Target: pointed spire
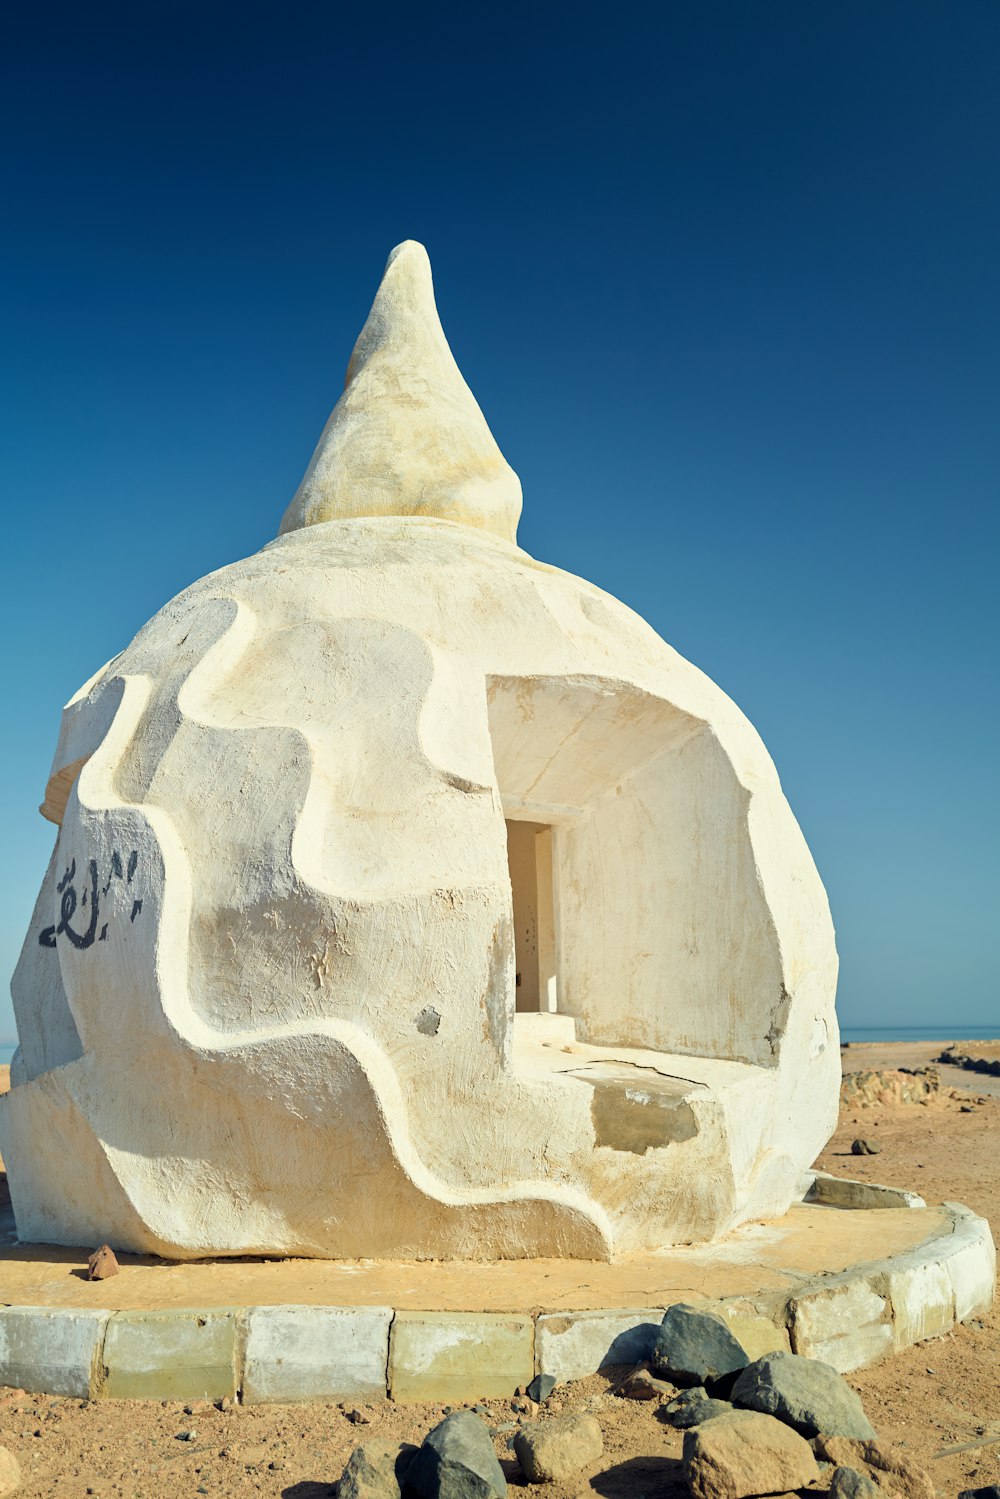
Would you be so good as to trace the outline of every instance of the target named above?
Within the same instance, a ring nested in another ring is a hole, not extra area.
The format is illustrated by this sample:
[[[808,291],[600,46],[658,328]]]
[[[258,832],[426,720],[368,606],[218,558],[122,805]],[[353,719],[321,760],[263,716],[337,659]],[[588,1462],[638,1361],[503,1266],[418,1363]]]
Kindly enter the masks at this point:
[[[366,516],[433,516],[492,531],[513,542],[522,503],[520,480],[504,459],[471,392],[458,369],[442,329],[435,304],[429,258],[422,244],[407,240],[390,253],[376,298],[349,361],[345,388],[324,429],[304,477],[281,522],[281,533],[325,521]]]

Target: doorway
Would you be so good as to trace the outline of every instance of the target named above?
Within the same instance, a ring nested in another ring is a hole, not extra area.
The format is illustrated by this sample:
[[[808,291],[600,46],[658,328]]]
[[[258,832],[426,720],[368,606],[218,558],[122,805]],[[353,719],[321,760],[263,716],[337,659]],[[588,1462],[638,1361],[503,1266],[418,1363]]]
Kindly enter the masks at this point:
[[[506,822],[508,860],[512,897],[516,973],[515,1008],[517,1012],[554,1013],[558,1010],[555,910],[553,878],[553,828],[549,825],[528,821],[510,820]]]

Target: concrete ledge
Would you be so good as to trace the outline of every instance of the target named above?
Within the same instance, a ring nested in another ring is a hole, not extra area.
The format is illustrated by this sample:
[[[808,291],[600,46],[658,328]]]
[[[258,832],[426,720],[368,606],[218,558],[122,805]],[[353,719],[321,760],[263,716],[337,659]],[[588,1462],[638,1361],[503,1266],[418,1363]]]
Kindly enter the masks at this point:
[[[803,1200],[811,1203],[848,1209],[867,1209],[926,1208],[926,1201],[917,1194],[901,1189],[834,1176],[828,1173],[818,1171],[809,1173],[813,1180],[804,1194]]]
[[[96,1394],[109,1399],[150,1398],[184,1400],[234,1397],[237,1389],[236,1356],[236,1311],[187,1311],[119,1312],[110,1317],[104,1344],[102,1377]]]
[[[529,1383],[534,1373],[534,1318],[527,1316],[449,1312],[401,1313],[393,1321],[390,1340],[388,1394],[396,1401],[451,1400],[458,1401],[511,1394],[516,1386]]]
[[[61,1310],[38,1307],[0,1307],[0,1384],[21,1388],[30,1392],[85,1398],[90,1397],[98,1372],[98,1363],[111,1313],[103,1310]]]
[[[895,1252],[843,1268],[846,1216],[833,1206],[799,1209],[787,1240],[803,1258],[787,1253],[780,1273],[763,1261],[777,1226],[760,1224],[710,1250],[670,1250],[644,1265],[639,1280],[628,1268],[574,1265],[572,1278],[560,1283],[557,1263],[503,1281],[510,1268],[482,1266],[471,1282],[468,1267],[436,1266],[419,1294],[437,1286],[445,1305],[456,1284],[482,1286],[484,1296],[496,1296],[498,1285],[528,1287],[528,1297],[495,1310],[427,1310],[363,1303],[364,1265],[346,1266],[336,1285],[353,1287],[357,1305],[283,1304],[196,1309],[104,1309],[33,1305],[0,1307],[0,1383],[39,1393],[95,1398],[215,1399],[240,1394],[245,1403],[384,1399],[466,1402],[483,1396],[508,1395],[539,1371],[568,1382],[611,1364],[634,1364],[646,1358],[666,1306],[682,1299],[715,1308],[754,1357],[780,1347],[821,1358],[848,1373],[989,1310],[996,1287],[996,1255],[988,1223],[957,1203],[941,1208],[898,1218],[906,1233],[890,1230],[880,1209],[873,1230],[860,1215],[845,1240],[897,1245]],[[634,1289],[648,1278],[665,1295],[661,1306],[588,1306],[580,1300],[596,1286]],[[419,1266],[403,1281],[396,1266],[375,1267],[378,1286],[396,1285],[412,1296]],[[542,1284],[577,1296],[575,1305],[535,1310]],[[827,1227],[839,1261],[805,1260],[809,1247]],[[88,1286],[87,1295],[122,1294],[129,1270],[112,1282]],[[79,1294],[57,1277],[53,1295]],[[281,1284],[281,1264],[269,1264],[268,1280]],[[62,1262],[53,1265],[65,1277],[75,1273]],[[709,1296],[705,1253],[712,1254]]]
[[[243,1358],[242,1399],[245,1404],[385,1399],[388,1381],[389,1335],[393,1314],[391,1307],[338,1308],[314,1306],[255,1307],[241,1314],[240,1325]]]

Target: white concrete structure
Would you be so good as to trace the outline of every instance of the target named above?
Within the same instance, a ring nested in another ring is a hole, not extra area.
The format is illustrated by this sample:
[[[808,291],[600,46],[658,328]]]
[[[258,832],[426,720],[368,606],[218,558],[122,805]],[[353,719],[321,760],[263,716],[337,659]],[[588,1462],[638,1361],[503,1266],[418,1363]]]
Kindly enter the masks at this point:
[[[836,1122],[839,1075],[834,937],[824,890],[758,734],[728,698],[616,599],[519,551],[513,539],[521,494],[452,358],[438,321],[425,251],[410,242],[393,253],[338,404],[275,543],[187,588],[68,704],[43,810],[60,828],[13,987],[21,1044],[0,1109],[0,1140],[22,1238],[153,1251],[177,1257],[259,1252],[350,1257],[608,1256],[712,1237],[749,1218],[781,1214]]]

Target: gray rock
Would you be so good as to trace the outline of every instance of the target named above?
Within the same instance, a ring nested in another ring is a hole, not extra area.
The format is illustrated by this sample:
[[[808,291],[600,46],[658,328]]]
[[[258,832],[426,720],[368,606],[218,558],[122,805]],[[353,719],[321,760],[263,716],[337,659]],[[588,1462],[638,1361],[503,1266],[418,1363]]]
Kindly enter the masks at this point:
[[[338,1499],[399,1499],[408,1466],[418,1449],[410,1443],[371,1442],[355,1448],[348,1461],[338,1485]]]
[[[957,1499],[1000,1499],[1000,1484],[995,1484],[962,1491],[959,1495]]]
[[[764,1356],[742,1370],[732,1387],[731,1398],[733,1405],[775,1416],[809,1438],[820,1434],[870,1440],[876,1435],[864,1413],[860,1398],[833,1367],[821,1361],[783,1352],[774,1352]]]
[[[703,1386],[685,1389],[666,1405],[664,1413],[667,1423],[678,1429],[686,1430],[713,1418],[731,1412],[733,1408],[731,1404],[725,1401],[709,1397]]]
[[[492,1440],[485,1422],[471,1411],[457,1411],[447,1417],[430,1432],[410,1462],[405,1474],[405,1490],[421,1499],[506,1499],[507,1484],[494,1451]]]
[[[858,1138],[852,1142],[851,1149],[853,1155],[871,1155],[880,1153],[882,1147],[880,1143],[872,1139]]]
[[[883,1491],[869,1478],[851,1467],[841,1466],[834,1470],[829,1486],[829,1499],[884,1499]]]
[[[743,1369],[748,1363],[748,1355],[721,1317],[710,1310],[680,1303],[671,1307],[664,1316],[652,1350],[652,1361],[655,1371],[681,1386],[702,1386],[722,1379]]]
[[[526,1393],[528,1397],[537,1403],[543,1402],[551,1395],[556,1386],[557,1381],[553,1375],[546,1373],[536,1375],[526,1387]]]

